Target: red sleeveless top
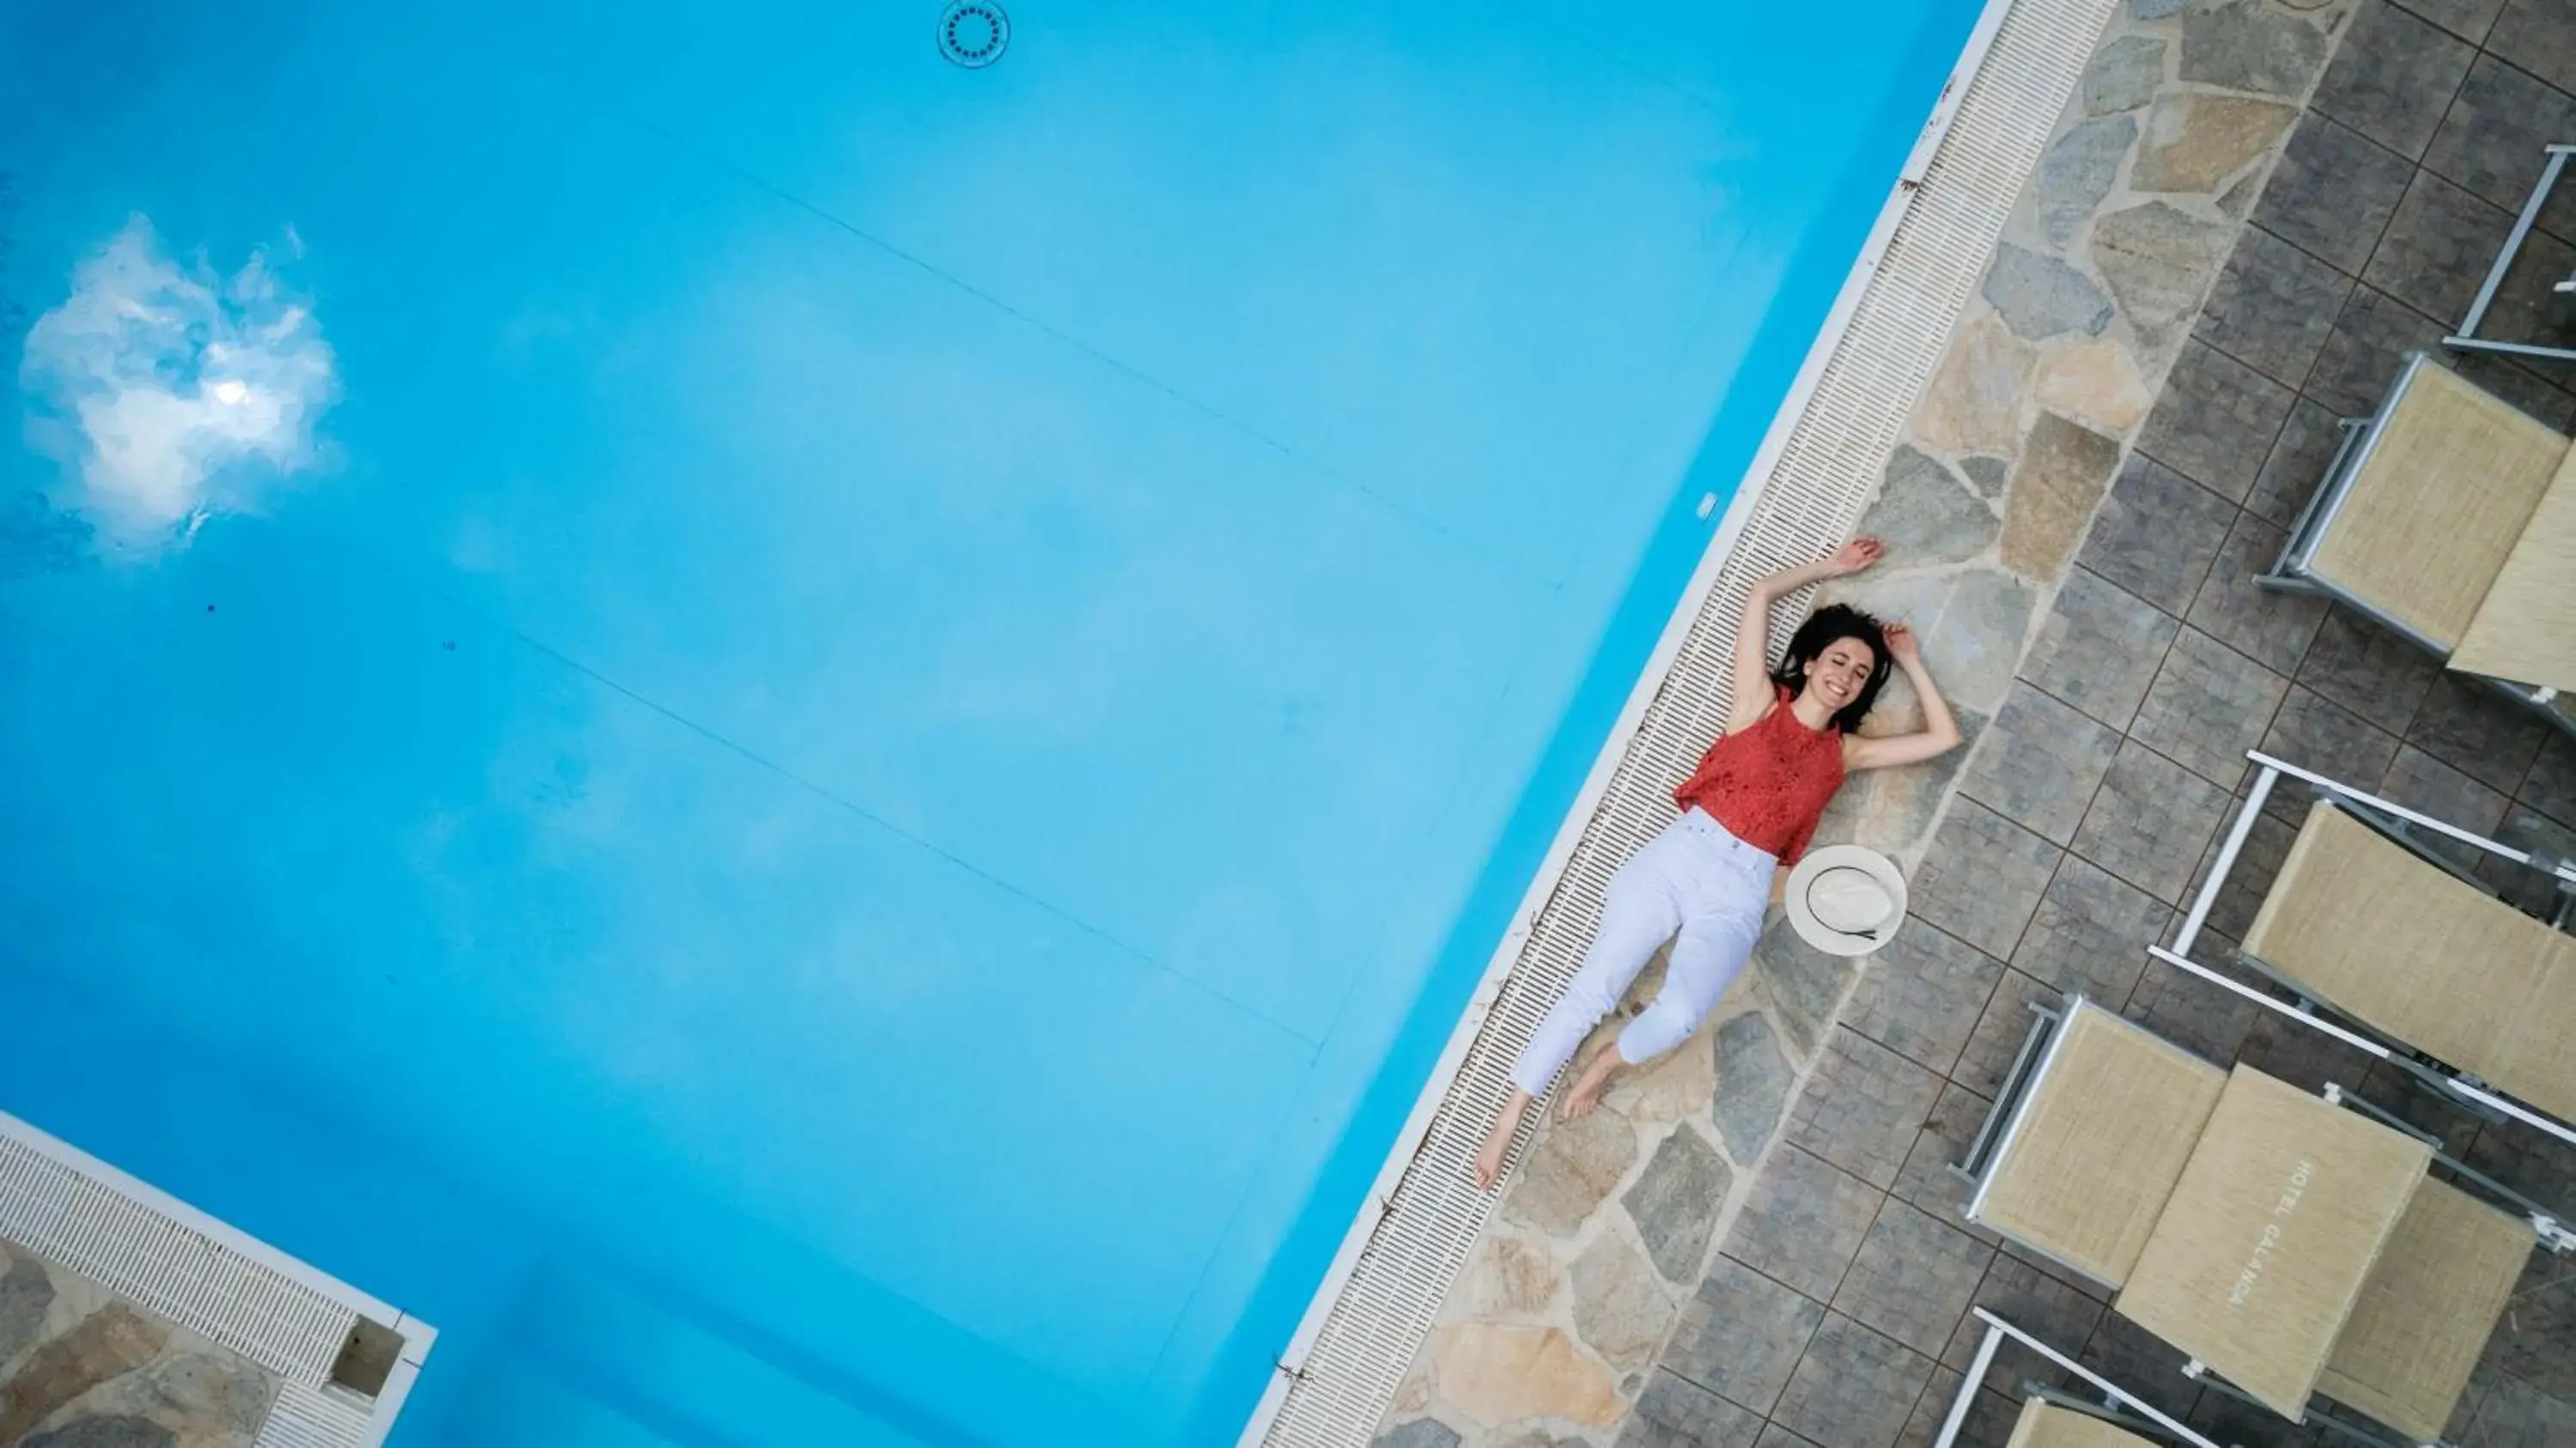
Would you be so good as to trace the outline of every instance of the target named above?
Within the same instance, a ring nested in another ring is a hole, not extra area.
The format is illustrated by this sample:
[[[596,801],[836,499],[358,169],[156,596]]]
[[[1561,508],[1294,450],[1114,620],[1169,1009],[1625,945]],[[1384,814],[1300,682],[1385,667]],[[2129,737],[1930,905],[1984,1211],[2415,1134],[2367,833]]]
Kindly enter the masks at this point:
[[[1823,811],[1845,778],[1840,729],[1809,730],[1790,710],[1791,692],[1775,685],[1777,706],[1749,728],[1718,738],[1674,797],[1680,809],[1700,808],[1739,840],[1768,852],[1783,865],[1794,864],[1805,852]]]

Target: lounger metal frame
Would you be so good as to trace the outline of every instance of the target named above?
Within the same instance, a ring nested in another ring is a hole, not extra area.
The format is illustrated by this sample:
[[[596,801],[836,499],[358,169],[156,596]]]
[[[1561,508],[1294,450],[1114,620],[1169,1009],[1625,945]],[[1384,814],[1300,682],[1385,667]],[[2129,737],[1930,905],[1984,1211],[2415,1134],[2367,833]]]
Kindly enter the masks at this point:
[[[2570,155],[2576,153],[2576,145],[2552,144],[2545,147],[2546,163],[2457,333],[2445,339],[2445,345],[2456,350],[2540,358],[2561,361],[2576,361],[2576,349],[2480,338],[2476,332],[2559,179]],[[2558,282],[2552,289],[2561,296],[2576,290],[2576,277]]]
[[[2151,1427],[2173,1442],[2196,1448],[2219,1448],[2216,1443],[2027,1332],[1981,1307],[1972,1309],[1974,1317],[1987,1324],[1976,1353],[1934,1441],[1933,1448],[1953,1448],[1996,1353],[2008,1337],[2097,1389],[2122,1426]],[[2053,1393],[2043,1394],[2053,1400],[2086,1412],[2100,1412],[2095,1406]]]
[[[2564,898],[2576,898],[2576,861],[2520,850],[2256,750],[2246,755],[2259,771],[2222,840],[2219,852],[2170,945],[2149,947],[2153,958],[2190,973],[2406,1071],[2440,1094],[2487,1118],[2510,1117],[2576,1146],[2576,1125],[2488,1087],[2482,1080],[2338,1011],[2309,987],[2241,950],[2236,958],[2297,997],[2289,1002],[2195,961],[2190,954],[2273,789],[2283,777],[2295,779],[2354,809],[2355,817],[2381,824],[2400,821],[2551,876]]]
[[[2342,438],[2324,479],[2301,510],[2272,569],[2254,576],[2254,584],[2268,591],[2323,598],[2347,608],[2440,659],[2447,659],[2452,650],[2314,570],[2314,558],[2342,509],[2360,472],[2376,449],[2385,426],[2419,374],[2433,360],[2421,351],[2408,353],[2400,371],[2371,417],[2341,419]],[[2460,671],[2466,677],[2537,713],[2564,732],[2576,737],[2576,715],[2558,706],[2558,691]]]

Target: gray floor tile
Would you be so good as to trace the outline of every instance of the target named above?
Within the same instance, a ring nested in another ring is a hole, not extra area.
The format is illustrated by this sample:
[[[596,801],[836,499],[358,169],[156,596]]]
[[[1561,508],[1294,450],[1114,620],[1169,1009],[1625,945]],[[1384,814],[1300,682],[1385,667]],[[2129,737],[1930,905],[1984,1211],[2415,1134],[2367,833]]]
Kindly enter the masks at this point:
[[[1810,947],[1788,922],[1785,911],[1774,905],[1753,957],[1779,1013],[1781,1026],[1793,1051],[1802,1059],[1812,1054],[1860,963],[1856,958],[1830,954]]]
[[[1996,1240],[1986,1229],[1970,1227],[1961,1213],[1970,1193],[1968,1181],[1952,1168],[1962,1160],[1993,1105],[1990,1100],[1954,1082],[1945,1082],[1932,1110],[1909,1153],[1894,1190],[1895,1197],[1991,1244]]]
[[[2240,996],[2171,966],[2150,959],[2122,1014],[2167,1040],[2217,1065],[2233,1063],[2262,1008]],[[2191,955],[2197,963],[2221,969],[2236,949],[2234,940],[2204,930]]]
[[[1995,1257],[1995,1249],[1955,1226],[1900,1201],[1891,1201],[1881,1212],[1832,1302],[1833,1308],[1927,1356],[1940,1354]]]
[[[2122,750],[2077,835],[2074,852],[2126,882],[2172,905],[2185,898],[2204,850],[2229,810],[2229,793],[2132,740]]]
[[[2313,110],[2300,119],[2250,218],[2255,224],[2354,276],[2362,270],[2414,172],[2412,160]]]
[[[1769,1158],[1727,1245],[1726,1254],[1820,1302],[1830,1299],[1885,1198],[1883,1191],[1790,1144],[1782,1143]]]
[[[2549,732],[2515,795],[2522,802],[2565,825],[2576,827],[2576,741],[2555,730]]]
[[[1950,1369],[1936,1368],[1898,1440],[1899,1448],[1933,1448],[1959,1390],[1963,1374]],[[1951,1448],[2007,1448],[2020,1408],[2018,1402],[1994,1391],[1980,1389]]]
[[[2561,1220],[2576,1220],[2576,1152],[2536,1129],[2512,1120],[2486,1122],[2467,1155],[2467,1163],[2558,1214]]]
[[[2493,55],[2481,55],[2472,63],[2460,91],[2424,157],[2424,166],[2509,212],[2519,213],[2545,164],[2544,147],[2576,132],[2576,99]],[[2576,240],[2576,194],[2562,187],[2543,210],[2539,225],[2566,239]]]
[[[2439,663],[2416,645],[2339,607],[2327,614],[2296,676],[2297,681],[2383,730],[2400,734],[2408,727],[2439,672]]]
[[[2492,838],[2498,834],[2511,804],[2507,797],[2409,745],[2400,749],[2374,790],[2380,796],[2441,821]],[[2441,838],[2431,832],[2417,832],[2423,844],[2465,869],[2475,869],[2486,853],[2464,843]]]
[[[2065,1003],[2060,993],[2018,971],[2007,969],[1951,1075],[1954,1083],[1990,1100],[1999,1092],[2018,1052],[2023,1047],[2036,1018],[2031,1008],[2035,1005],[2055,1010]]]
[[[2182,629],[2128,732],[2132,743],[2143,743],[2222,787],[2232,787],[2245,771],[2244,754],[2262,739],[2288,688],[2288,680],[2194,628]]]
[[[2555,1397],[2518,1378],[2506,1375],[2493,1384],[2460,1442],[2460,1448],[2563,1448],[2576,1441],[2576,1405],[2564,1398]]]
[[[1717,1080],[1709,1114],[1730,1154],[1740,1163],[1755,1161],[1770,1142],[1796,1082],[1794,1069],[1768,1016],[1757,1010],[1735,1016],[1708,1036]]]
[[[2393,761],[2400,746],[2396,737],[2303,685],[2293,685],[2258,746],[2269,755],[2367,790],[2372,787]],[[2267,806],[2273,816],[2295,823],[2304,820],[2316,792],[2292,777],[2278,779]]]
[[[2504,1372],[2551,1396],[2576,1399],[2576,1264],[2549,1253],[2537,1253],[2527,1265],[2505,1320],[2499,1323],[2492,1358]]]
[[[2442,1092],[2390,1061],[2373,1062],[2353,1090],[2356,1096],[2399,1118],[2417,1131],[2438,1139],[2441,1150],[2458,1160],[2465,1160],[2483,1123]]]
[[[2017,969],[2067,994],[2080,993],[2116,1011],[2125,1006],[2147,962],[2146,948],[2163,940],[2175,913],[2169,906],[2080,857],[2070,857],[2059,867],[2011,963]]]
[[[2314,109],[2346,124],[2402,155],[2420,158],[2436,130],[2475,54],[2474,47],[2384,0],[2362,0],[2311,103]]]
[[[2328,607],[2324,600],[2269,591],[2256,586],[2252,579],[2275,565],[2286,537],[2285,532],[2251,511],[2239,512],[2185,616],[2189,624],[2284,677],[2293,673],[2304,656]]]
[[[2479,44],[2485,39],[2504,7],[2505,0],[2400,0],[2404,8],[2473,45]]]
[[[2330,1084],[2354,1088],[2366,1076],[2374,1059],[2352,1046],[2267,1010],[2256,1020],[2239,1049],[2238,1062],[2260,1070],[2305,1091],[2315,1092]]]
[[[2009,1252],[1994,1256],[1969,1305],[1986,1309],[2071,1358],[2089,1342],[2107,1309],[2104,1302]],[[2019,1397],[2025,1380],[2033,1379],[2055,1386],[2067,1376],[2033,1351],[2008,1339],[2001,1345],[1982,1386]],[[1942,1366],[1962,1373],[1972,1365],[1986,1325],[1972,1315],[1962,1315],[1939,1355]]]
[[[2200,1385],[2182,1374],[2185,1355],[2113,1311],[2105,1314],[2077,1360],[2170,1415],[2184,1417],[2192,1410],[2201,1391]]]
[[[1822,1448],[1812,1441],[1776,1423],[1766,1425],[1757,1444],[1757,1448]]]
[[[1932,1359],[1839,1313],[1832,1313],[1818,1331],[1773,1414],[1773,1420],[1820,1442],[1844,1448],[1892,1448],[1931,1375]]]
[[[2292,526],[2330,466],[2342,438],[2337,412],[2304,396],[2294,405],[2278,439],[2266,457],[2244,507],[2283,531]],[[2265,558],[2261,563],[2267,568],[2277,559]]]
[[[2266,1408],[2245,1403],[2218,1391],[2204,1391],[2187,1422],[2212,1440],[2236,1448],[2320,1448],[2331,1439],[2320,1429],[2290,1420]]]
[[[1662,1359],[1662,1366],[1697,1385],[1762,1414],[1768,1414],[1825,1314],[1825,1306],[1729,1257],[1721,1256],[1684,1311]]]
[[[2096,518],[2077,560],[2086,568],[2177,617],[2188,608],[2238,511],[2235,505],[2140,451],[2129,456]]]
[[[2214,287],[2194,336],[2292,389],[2304,380],[2352,285],[2352,279],[2326,262],[2257,227],[2247,227]],[[2241,459],[2228,459],[2234,465],[2251,467]]]
[[[1955,799],[1916,872],[1911,888],[1913,912],[1940,929],[1997,958],[2009,958],[2062,852],[2054,845],[1971,800]]]
[[[1843,1020],[1850,1028],[1941,1075],[1950,1070],[1981,1014],[2004,967],[2001,962],[1919,919],[1909,919],[1889,944],[1874,955],[1850,1001]]]
[[[2528,913],[2543,919],[2553,918],[2568,899],[2553,874],[2491,856],[2479,864],[2477,874],[2503,898]],[[2507,846],[2528,852],[2544,852],[2555,858],[2576,858],[2576,827],[2564,826],[2521,803],[2511,805],[2494,838]]]
[[[2128,728],[2180,626],[2174,617],[2096,574],[2078,568],[2070,572],[2022,667],[2021,677],[2115,729]]]
[[[2247,494],[2292,405],[2295,390],[2197,336],[2184,346],[2138,437],[2137,448],[2228,501],[2240,502]],[[2311,358],[2327,336],[2349,283],[2331,283],[2332,300],[2303,315],[2316,335],[2304,348]],[[2159,598],[2153,591],[2117,580],[2177,612],[2182,605]],[[2295,249],[2282,245],[2280,251],[2296,257]],[[2202,333],[2211,329],[2205,318]]]
[[[2557,237],[2534,230],[2515,256],[2477,332],[2480,337],[2563,348],[2576,346],[2576,319],[2556,285],[2576,272],[2576,247]],[[2563,386],[2568,379],[2567,364],[2534,360],[2524,367]],[[2482,280],[2487,266],[2481,265],[2478,276]]]
[[[1764,1421],[1757,1415],[1665,1370],[1654,1371],[1616,1441],[1619,1448],[1755,1448]]]
[[[2303,388],[2306,395],[2346,416],[2366,416],[2374,410],[2409,351],[2441,352],[2442,340],[2461,319],[2438,320],[2366,285],[2354,288]],[[2456,372],[2562,432],[2576,413],[2576,398],[2512,363],[2493,357],[2470,357],[2454,354],[2443,358]]]
[[[2427,170],[2417,172],[2362,276],[2362,281],[2437,319],[2457,322],[2462,319],[2512,226],[2512,214]]]
[[[1987,729],[1962,779],[1962,793],[2058,844],[2068,842],[2117,750],[2119,734],[2026,681],[2016,681],[1994,722]]]
[[[1370,1448],[1457,1448],[1464,1441],[1457,1430],[1436,1417],[1423,1417],[1394,1425],[1373,1439]]]
[[[2267,810],[2252,826],[2205,923],[2205,929],[2239,941],[2248,930],[2291,845],[2304,816],[2288,819]],[[2232,800],[2193,873],[2191,891],[2174,903],[2187,909],[2199,891],[2223,844],[2224,836],[2245,798],[2242,791]],[[2194,955],[2205,963],[2218,963],[2196,947]]]
[[[2445,672],[2434,681],[2406,732],[2406,741],[2496,790],[2510,793],[2518,789],[2544,743],[2549,726],[2529,712],[2485,687],[2461,680]]]
[[[1829,1038],[1802,1095],[1792,1106],[1784,1139],[1883,1190],[1893,1187],[1916,1134],[1930,1113],[1941,1083],[1939,1075],[1844,1026],[1838,1026]]]
[[[2488,50],[2561,90],[2576,94],[2576,5],[2566,0],[2508,0],[2504,13],[2497,20],[2484,43]]]

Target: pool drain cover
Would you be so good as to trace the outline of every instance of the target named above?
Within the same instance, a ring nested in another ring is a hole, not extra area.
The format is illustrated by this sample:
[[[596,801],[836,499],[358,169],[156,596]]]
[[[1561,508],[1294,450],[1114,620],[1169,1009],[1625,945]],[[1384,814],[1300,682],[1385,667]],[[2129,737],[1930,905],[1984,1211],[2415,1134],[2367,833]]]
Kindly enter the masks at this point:
[[[997,61],[1009,44],[1010,24],[1003,7],[985,0],[951,0],[941,15],[937,37],[941,52],[948,60],[964,68],[983,68]]]

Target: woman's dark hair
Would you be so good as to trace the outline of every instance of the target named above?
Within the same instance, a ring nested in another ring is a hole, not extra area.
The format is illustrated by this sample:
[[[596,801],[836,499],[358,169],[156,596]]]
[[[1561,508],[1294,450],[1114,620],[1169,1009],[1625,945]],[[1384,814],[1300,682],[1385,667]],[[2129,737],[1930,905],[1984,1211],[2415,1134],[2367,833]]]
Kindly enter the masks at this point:
[[[1780,663],[1772,673],[1772,681],[1795,696],[1804,692],[1808,665],[1833,643],[1846,638],[1858,640],[1870,649],[1874,662],[1870,674],[1854,700],[1831,718],[1831,726],[1847,734],[1856,732],[1891,672],[1892,662],[1878,618],[1847,605],[1833,604],[1816,610],[1796,630]]]

